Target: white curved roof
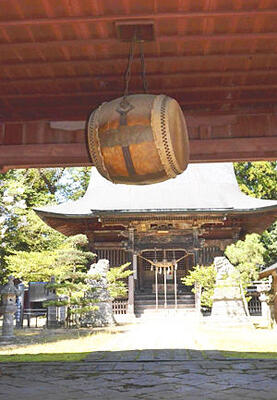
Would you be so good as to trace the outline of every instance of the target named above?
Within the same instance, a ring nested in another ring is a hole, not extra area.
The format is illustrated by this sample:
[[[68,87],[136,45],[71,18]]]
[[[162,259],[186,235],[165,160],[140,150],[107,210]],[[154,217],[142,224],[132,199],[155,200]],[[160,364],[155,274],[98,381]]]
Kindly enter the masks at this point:
[[[41,208],[35,211],[46,213],[67,216],[89,216],[95,214],[99,211],[147,212],[168,211],[188,211],[193,210],[200,211],[257,210],[270,207],[277,208],[277,201],[257,199],[243,194],[240,190],[234,173],[233,164],[229,163],[207,163],[203,164],[190,164],[185,172],[174,179],[151,185],[132,185],[114,184],[106,180],[97,172],[96,168],[92,168],[90,183],[84,196],[76,201],[70,201],[63,204]]]

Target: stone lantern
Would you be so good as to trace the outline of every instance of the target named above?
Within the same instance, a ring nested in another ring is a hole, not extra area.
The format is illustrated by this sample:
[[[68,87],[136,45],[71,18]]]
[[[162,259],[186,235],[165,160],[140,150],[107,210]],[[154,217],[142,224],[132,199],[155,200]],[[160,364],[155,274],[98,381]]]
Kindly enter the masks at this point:
[[[270,307],[268,303],[269,297],[268,295],[271,288],[271,282],[269,281],[267,282],[261,282],[261,284],[257,285],[257,291],[259,294],[259,299],[261,303],[261,307],[262,321],[260,325],[267,327],[271,326],[271,316]]]
[[[9,276],[9,280],[7,284],[3,286],[0,292],[2,300],[2,304],[0,308],[0,311],[3,315],[2,338],[7,339],[13,338],[14,334],[14,315],[17,309],[16,302],[16,296],[20,295],[20,290],[16,289],[16,288],[13,282],[14,278],[13,276]]]

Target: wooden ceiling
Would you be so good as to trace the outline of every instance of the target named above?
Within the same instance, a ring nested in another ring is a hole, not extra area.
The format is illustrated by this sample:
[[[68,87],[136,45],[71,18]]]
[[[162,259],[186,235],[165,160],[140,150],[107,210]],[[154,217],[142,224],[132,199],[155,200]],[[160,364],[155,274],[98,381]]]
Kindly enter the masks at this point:
[[[117,27],[119,23],[144,24],[146,37],[149,24],[153,30],[153,40],[143,42],[149,93],[162,93],[177,98],[188,120],[190,139],[201,140],[241,139],[255,139],[247,152],[247,145],[242,155],[235,155],[239,144],[234,142],[227,152],[230,156],[204,157],[193,156],[205,150],[192,150],[192,161],[219,161],[237,159],[277,159],[277,0],[58,0],[1,0],[0,9],[0,143],[0,165],[13,166],[35,165],[39,162],[14,161],[10,158],[1,160],[12,149],[3,146],[78,143],[86,141],[81,134],[71,133],[71,139],[64,140],[58,133],[37,131],[31,133],[24,128],[31,121],[39,121],[40,127],[48,121],[86,120],[87,114],[101,103],[122,95],[124,88],[123,75],[126,69],[129,49],[129,43],[120,39]],[[139,52],[137,48],[135,55],[130,86],[131,93],[142,93]],[[88,164],[89,160],[79,155],[77,164]],[[52,162],[49,158],[48,165],[59,164]],[[68,159],[67,165],[75,164]],[[19,127],[20,122],[27,122]]]

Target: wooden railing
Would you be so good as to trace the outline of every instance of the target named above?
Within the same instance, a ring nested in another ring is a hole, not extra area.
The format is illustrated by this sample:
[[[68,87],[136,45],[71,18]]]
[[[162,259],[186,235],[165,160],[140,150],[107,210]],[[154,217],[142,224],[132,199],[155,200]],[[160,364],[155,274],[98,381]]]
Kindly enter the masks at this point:
[[[128,304],[127,298],[122,300],[114,300],[112,304],[113,312],[113,313],[117,315],[120,314],[127,314]]]

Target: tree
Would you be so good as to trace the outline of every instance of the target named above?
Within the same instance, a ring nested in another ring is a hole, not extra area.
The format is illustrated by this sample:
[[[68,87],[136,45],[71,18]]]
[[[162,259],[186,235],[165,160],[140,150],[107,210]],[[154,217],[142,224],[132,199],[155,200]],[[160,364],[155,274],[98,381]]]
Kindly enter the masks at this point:
[[[45,302],[45,306],[53,305],[58,306],[65,305],[67,310],[66,323],[67,327],[72,321],[72,315],[75,314],[75,321],[76,325],[79,325],[79,317],[83,314],[96,309],[95,300],[85,297],[85,293],[92,288],[90,286],[87,282],[88,276],[88,267],[96,255],[91,252],[87,251],[88,242],[85,235],[77,235],[69,238],[55,253],[55,263],[54,265],[56,273],[55,275],[56,281],[47,285],[48,289],[55,289],[58,296],[63,296],[62,300],[58,299]]]
[[[256,162],[234,163],[237,178],[240,188],[245,193],[254,197],[266,199],[277,200],[277,161],[273,162]],[[277,262],[277,220],[261,235],[261,241],[265,249],[264,258],[264,266],[267,267]]]
[[[82,272],[86,272],[91,261],[95,258],[95,254],[87,251],[87,239],[85,235],[78,235],[65,239],[57,249],[52,250],[48,249],[39,251],[16,251],[12,254],[7,256],[5,260],[7,266],[8,272],[13,274],[17,278],[21,279],[25,283],[32,281],[49,281],[52,275],[54,276],[59,280],[63,279],[69,272],[79,270]]]
[[[65,168],[62,176],[57,186],[56,197],[59,202],[63,202],[69,200],[76,200],[84,195],[89,182],[90,177],[91,167],[75,167],[73,168]]]
[[[88,182],[89,172],[89,168],[62,168],[52,169],[47,169],[10,170],[5,174],[0,174],[0,266],[0,283],[4,281],[8,272],[6,262],[6,257],[18,251],[22,251],[33,252],[57,249],[65,239],[63,235],[49,227],[32,211],[32,207],[39,207],[47,204],[51,204],[71,198],[76,198],[84,193]]]
[[[277,200],[277,161],[273,162],[253,162],[235,163],[234,166],[237,179],[241,190],[248,195],[258,198],[269,199]]]
[[[244,240],[240,240],[235,243],[228,246],[225,250],[225,254],[229,260],[234,266],[236,268],[236,272],[234,277],[232,277],[241,283],[243,288],[246,289],[249,284],[254,280],[258,279],[258,273],[260,268],[263,264],[263,258],[266,251],[260,239],[260,235],[254,233],[252,234],[247,234]]]
[[[264,256],[265,267],[267,267],[277,262],[277,221],[274,222],[267,230],[262,233],[261,237],[261,241],[263,244],[266,250]]]
[[[128,291],[126,283],[125,284],[124,279],[128,278],[132,273],[133,275],[133,271],[126,269],[129,267],[130,263],[126,263],[122,265],[122,266],[110,268],[111,269],[107,272],[108,290],[112,298],[116,298],[125,297]]]
[[[35,252],[18,251],[13,254],[6,257],[6,263],[8,272],[17,278],[18,278],[26,285],[30,282],[39,281],[48,282],[52,276],[57,274],[57,271],[55,267],[55,258],[56,256],[55,251],[49,251],[45,251]]]
[[[201,297],[201,305],[211,307],[213,301],[212,299],[214,292],[216,277],[216,270],[214,265],[208,266],[201,265],[197,265],[192,270],[191,269],[185,277],[181,279],[183,284],[191,286],[197,284],[202,288]],[[195,287],[191,290],[195,293]]]

